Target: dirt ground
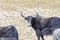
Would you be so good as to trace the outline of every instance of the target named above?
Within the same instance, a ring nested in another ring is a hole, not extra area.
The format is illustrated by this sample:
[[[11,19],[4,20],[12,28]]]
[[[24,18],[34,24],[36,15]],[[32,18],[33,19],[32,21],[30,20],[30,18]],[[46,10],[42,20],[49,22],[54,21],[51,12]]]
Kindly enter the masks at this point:
[[[23,12],[23,15],[28,16],[26,15],[30,15],[35,16],[37,14],[33,11],[35,10],[39,13],[38,14],[44,17],[50,17],[55,16],[60,17],[60,0],[0,0],[0,26],[14,25],[16,28],[18,32],[19,36],[19,40],[37,40],[37,38],[35,34],[35,31],[31,28],[33,27],[28,27],[28,25],[27,21],[26,21],[22,18],[20,13]],[[52,40],[52,35],[47,35],[49,36],[44,36],[44,39],[47,40]]]

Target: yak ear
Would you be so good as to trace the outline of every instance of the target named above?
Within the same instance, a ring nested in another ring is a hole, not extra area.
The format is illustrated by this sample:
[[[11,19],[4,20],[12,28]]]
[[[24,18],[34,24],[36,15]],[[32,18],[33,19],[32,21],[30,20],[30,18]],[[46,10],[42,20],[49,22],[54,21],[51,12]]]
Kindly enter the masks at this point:
[[[27,20],[27,18],[24,19]]]

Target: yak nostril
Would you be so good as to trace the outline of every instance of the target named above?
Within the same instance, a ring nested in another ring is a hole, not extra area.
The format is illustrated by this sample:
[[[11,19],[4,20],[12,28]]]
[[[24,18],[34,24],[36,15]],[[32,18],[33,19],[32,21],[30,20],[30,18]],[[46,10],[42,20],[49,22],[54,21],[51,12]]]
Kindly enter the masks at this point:
[[[28,26],[31,27],[31,25]]]
[[[31,23],[28,23],[29,28],[31,25]]]

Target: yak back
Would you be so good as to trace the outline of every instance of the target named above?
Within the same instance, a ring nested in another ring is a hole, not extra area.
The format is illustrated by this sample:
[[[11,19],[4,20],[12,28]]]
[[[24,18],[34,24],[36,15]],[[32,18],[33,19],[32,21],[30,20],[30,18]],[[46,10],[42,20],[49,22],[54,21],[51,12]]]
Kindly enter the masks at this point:
[[[40,29],[41,30],[45,28],[46,26],[47,28],[46,24],[47,25],[49,19],[41,16],[37,16],[33,18],[32,21],[32,27],[35,29]]]
[[[48,35],[52,34],[55,29],[60,28],[60,18],[58,17],[50,17],[48,23],[47,22],[47,27],[42,30],[42,34],[44,35]]]
[[[50,20],[47,25],[49,29],[50,27],[52,31],[53,30],[57,28],[60,28],[60,18],[58,17],[51,17]]]

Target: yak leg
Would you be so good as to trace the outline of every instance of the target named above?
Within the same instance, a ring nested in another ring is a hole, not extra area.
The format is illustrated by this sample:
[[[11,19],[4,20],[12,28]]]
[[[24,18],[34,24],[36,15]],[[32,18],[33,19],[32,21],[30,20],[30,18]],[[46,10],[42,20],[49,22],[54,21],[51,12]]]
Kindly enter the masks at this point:
[[[38,40],[40,40],[40,36],[38,36]]]
[[[44,40],[43,35],[41,35],[42,40]]]
[[[43,35],[41,35],[42,40],[44,40]],[[40,36],[38,36],[38,40],[40,40]]]

